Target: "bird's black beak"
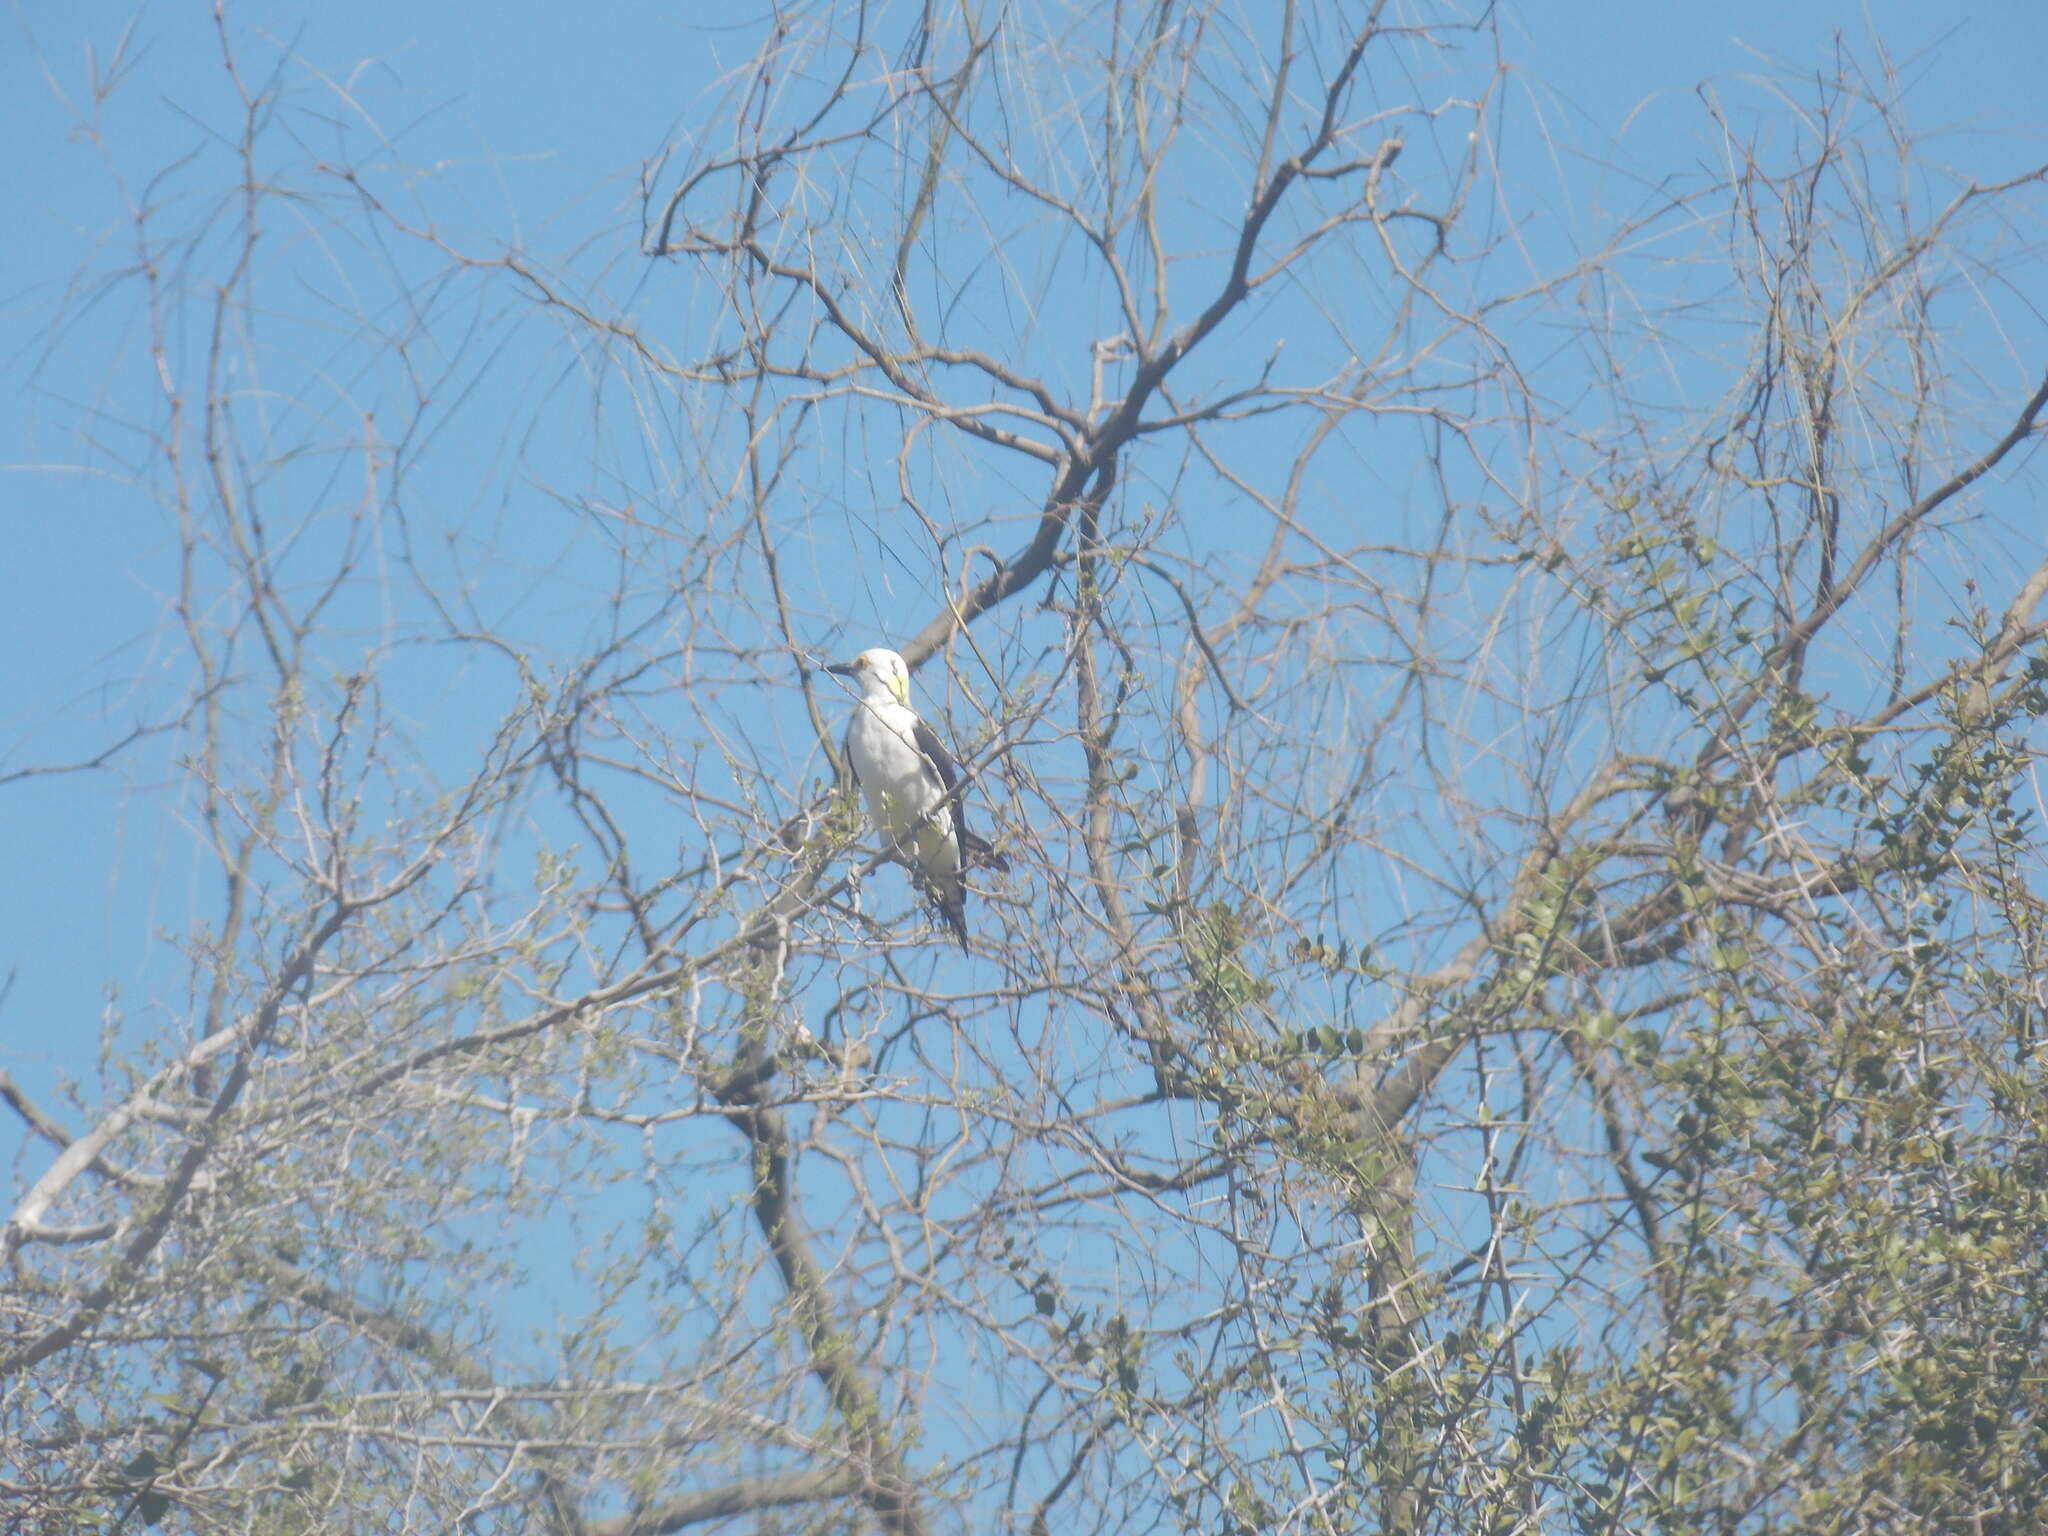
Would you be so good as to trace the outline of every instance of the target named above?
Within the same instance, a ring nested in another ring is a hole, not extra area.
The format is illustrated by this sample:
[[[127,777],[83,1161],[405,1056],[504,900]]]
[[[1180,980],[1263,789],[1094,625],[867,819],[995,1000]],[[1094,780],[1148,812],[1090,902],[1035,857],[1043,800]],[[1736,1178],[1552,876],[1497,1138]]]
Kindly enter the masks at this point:
[[[823,670],[830,674],[845,676],[851,676],[856,674],[858,670],[857,663],[847,662],[826,665]]]

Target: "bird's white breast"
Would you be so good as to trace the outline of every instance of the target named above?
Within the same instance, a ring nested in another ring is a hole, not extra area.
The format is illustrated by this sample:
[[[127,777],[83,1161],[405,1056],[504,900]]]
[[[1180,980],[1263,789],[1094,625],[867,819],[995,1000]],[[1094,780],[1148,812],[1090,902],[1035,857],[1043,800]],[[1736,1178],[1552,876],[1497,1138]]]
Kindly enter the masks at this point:
[[[943,789],[928,769],[914,742],[916,715],[905,706],[864,700],[858,705],[848,733],[847,746],[872,817],[891,839],[904,840],[943,799]],[[942,810],[924,830],[920,845],[936,832],[947,845],[952,842],[951,817]]]

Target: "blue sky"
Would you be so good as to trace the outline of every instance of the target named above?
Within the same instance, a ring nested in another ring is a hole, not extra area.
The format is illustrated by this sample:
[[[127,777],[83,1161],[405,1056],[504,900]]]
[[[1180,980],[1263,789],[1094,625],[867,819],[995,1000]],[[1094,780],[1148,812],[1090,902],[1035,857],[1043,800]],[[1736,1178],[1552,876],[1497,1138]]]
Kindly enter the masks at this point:
[[[167,153],[233,121],[206,7],[15,6],[0,37],[0,125],[13,149],[0,171],[11,236],[0,248],[0,360],[9,393],[0,420],[0,643],[10,682],[0,698],[0,773],[92,755],[162,703],[171,568],[167,532],[137,477],[134,424],[150,411],[139,319],[119,293],[98,304],[95,285],[130,262],[123,211]],[[359,156],[371,181],[464,253],[530,250],[619,294],[640,290],[635,214],[641,169],[704,120],[724,71],[748,57],[763,21],[753,8],[674,5],[440,7],[370,3],[351,6],[236,5],[228,13],[244,59],[275,58],[264,38],[289,46],[302,159]],[[1546,170],[1502,216],[1554,251],[1584,244],[1616,214],[1653,205],[1659,177],[1693,171],[1711,152],[1700,88],[1764,132],[1793,107],[1754,82],[1827,70],[1838,35],[1868,63],[1879,38],[1947,162],[1987,181],[2040,160],[2048,140],[2048,15],[2036,4],[1954,8],[1933,19],[1925,6],[1542,4],[1503,12],[1504,47],[1517,70],[1503,120],[1518,152]],[[153,1013],[150,999],[179,996],[184,963],[168,940],[218,904],[166,763],[141,750],[114,775],[86,774],[0,785],[0,968],[16,975],[0,1013],[0,1058],[31,1092],[47,1099],[60,1076],[90,1082],[110,989],[138,1019],[122,1040],[178,1020]],[[450,287],[432,321],[485,339],[434,427],[444,442],[412,493],[462,506],[457,541],[418,557],[435,571],[462,565],[497,628],[529,638],[537,656],[571,657],[609,622],[592,608],[613,587],[619,558],[647,561],[624,585],[661,585],[658,544],[595,541],[556,504],[565,487],[610,506],[635,483],[632,436],[589,409],[578,349],[508,304],[474,301]],[[875,555],[858,505],[886,496],[892,470],[819,445],[813,481],[842,477],[845,512],[793,553],[793,575],[814,593],[820,642],[883,632],[890,603],[919,593],[924,570]],[[382,301],[345,296],[353,267],[381,259],[372,247],[331,246],[284,221],[265,238],[305,243],[294,270],[334,287],[333,324],[304,323],[306,407],[343,434],[363,397],[356,320],[399,325]],[[471,740],[515,681],[509,666],[478,655],[451,672],[424,647],[417,667],[384,669],[420,755]],[[336,614],[333,666],[384,642],[375,598],[351,596]],[[352,495],[345,454],[288,471],[277,488],[311,505]],[[775,720],[768,757],[803,761],[809,742],[794,715]],[[117,70],[122,81],[95,120],[92,81]],[[652,295],[646,313],[684,318],[690,300]],[[994,472],[959,495],[997,500],[1006,488]],[[311,562],[332,529],[311,519],[301,532]],[[328,293],[292,295],[315,316]],[[18,1128],[0,1123],[0,1149],[13,1149]],[[655,844],[675,834],[650,819]]]
[[[0,715],[0,772],[90,755],[148,713],[150,668],[162,652],[166,544],[121,470],[135,445],[119,423],[137,412],[133,307],[90,302],[93,282],[131,259],[121,213],[171,145],[233,121],[211,18],[202,5],[135,7],[87,3],[12,7],[0,39],[0,126],[14,150],[0,166],[12,232],[0,250],[0,354],[9,396],[0,424],[0,507],[8,545],[0,642],[12,663]],[[564,253],[632,282],[632,223],[640,168],[704,120],[706,96],[751,49],[762,22],[749,8],[618,3],[593,16],[554,5],[405,6],[233,5],[228,16],[249,60],[264,58],[263,38],[289,45],[297,92],[331,112],[357,145],[382,135],[399,161],[433,169],[432,216],[453,242]],[[2048,142],[2048,100],[2038,88],[2048,57],[2048,18],[2038,6],[1794,5],[1646,6],[1579,2],[1504,10],[1504,40],[1522,91],[1507,108],[1577,200],[1559,208],[1540,187],[1516,214],[1568,241],[1648,199],[1647,174],[1694,164],[1704,151],[1700,85],[1766,120],[1772,107],[1749,78],[1825,68],[1839,38],[1868,59],[1878,38],[1908,88],[1917,124],[1980,179],[2020,168]],[[88,775],[0,789],[8,878],[0,883],[0,924],[17,978],[0,1020],[13,1070],[35,1086],[91,1063],[106,987],[144,994],[164,963],[160,936],[182,928],[212,894],[192,869],[176,813],[150,797],[108,797],[105,777]],[[537,478],[576,483],[584,422],[572,417],[522,449]],[[505,451],[489,422],[497,391],[532,406],[533,380],[512,386],[484,371],[473,407],[455,423],[485,459]],[[576,589],[536,594],[529,577],[508,571],[497,599],[575,624]],[[885,569],[852,601],[846,632],[864,634],[896,592]],[[558,526],[510,499],[503,508],[521,537],[562,538]],[[118,82],[96,116],[94,82]],[[856,490],[876,469],[853,464],[845,472]],[[838,559],[829,547],[814,555],[826,578]],[[545,546],[525,567],[550,568]]]

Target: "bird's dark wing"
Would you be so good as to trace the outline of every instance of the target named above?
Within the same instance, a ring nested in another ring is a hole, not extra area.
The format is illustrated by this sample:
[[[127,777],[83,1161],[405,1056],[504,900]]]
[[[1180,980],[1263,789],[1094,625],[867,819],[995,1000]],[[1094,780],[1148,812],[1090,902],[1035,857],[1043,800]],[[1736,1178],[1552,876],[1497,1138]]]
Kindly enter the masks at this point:
[[[971,832],[965,824],[962,788],[959,777],[959,768],[936,733],[920,717],[913,731],[914,744],[938,778],[945,792],[960,850],[962,865],[967,864],[973,856],[999,870],[1008,870],[1008,860],[996,852],[988,841]]]
[[[949,799],[955,795],[958,778],[958,765],[950,755],[938,736],[920,717],[916,721],[913,733],[913,743],[937,778]]]

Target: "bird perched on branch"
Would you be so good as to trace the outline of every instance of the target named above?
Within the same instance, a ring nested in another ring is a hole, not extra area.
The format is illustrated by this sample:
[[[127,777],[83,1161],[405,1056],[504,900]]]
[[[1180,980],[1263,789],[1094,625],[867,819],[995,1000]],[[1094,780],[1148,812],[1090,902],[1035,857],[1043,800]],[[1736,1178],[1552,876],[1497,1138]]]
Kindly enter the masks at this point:
[[[850,662],[828,666],[825,671],[857,680],[862,690],[845,735],[845,756],[859,782],[870,813],[893,853],[930,893],[965,952],[967,948],[963,870],[976,861],[1006,871],[1009,861],[964,824],[959,766],[935,732],[909,707],[909,670],[902,657],[891,649],[867,649]]]

